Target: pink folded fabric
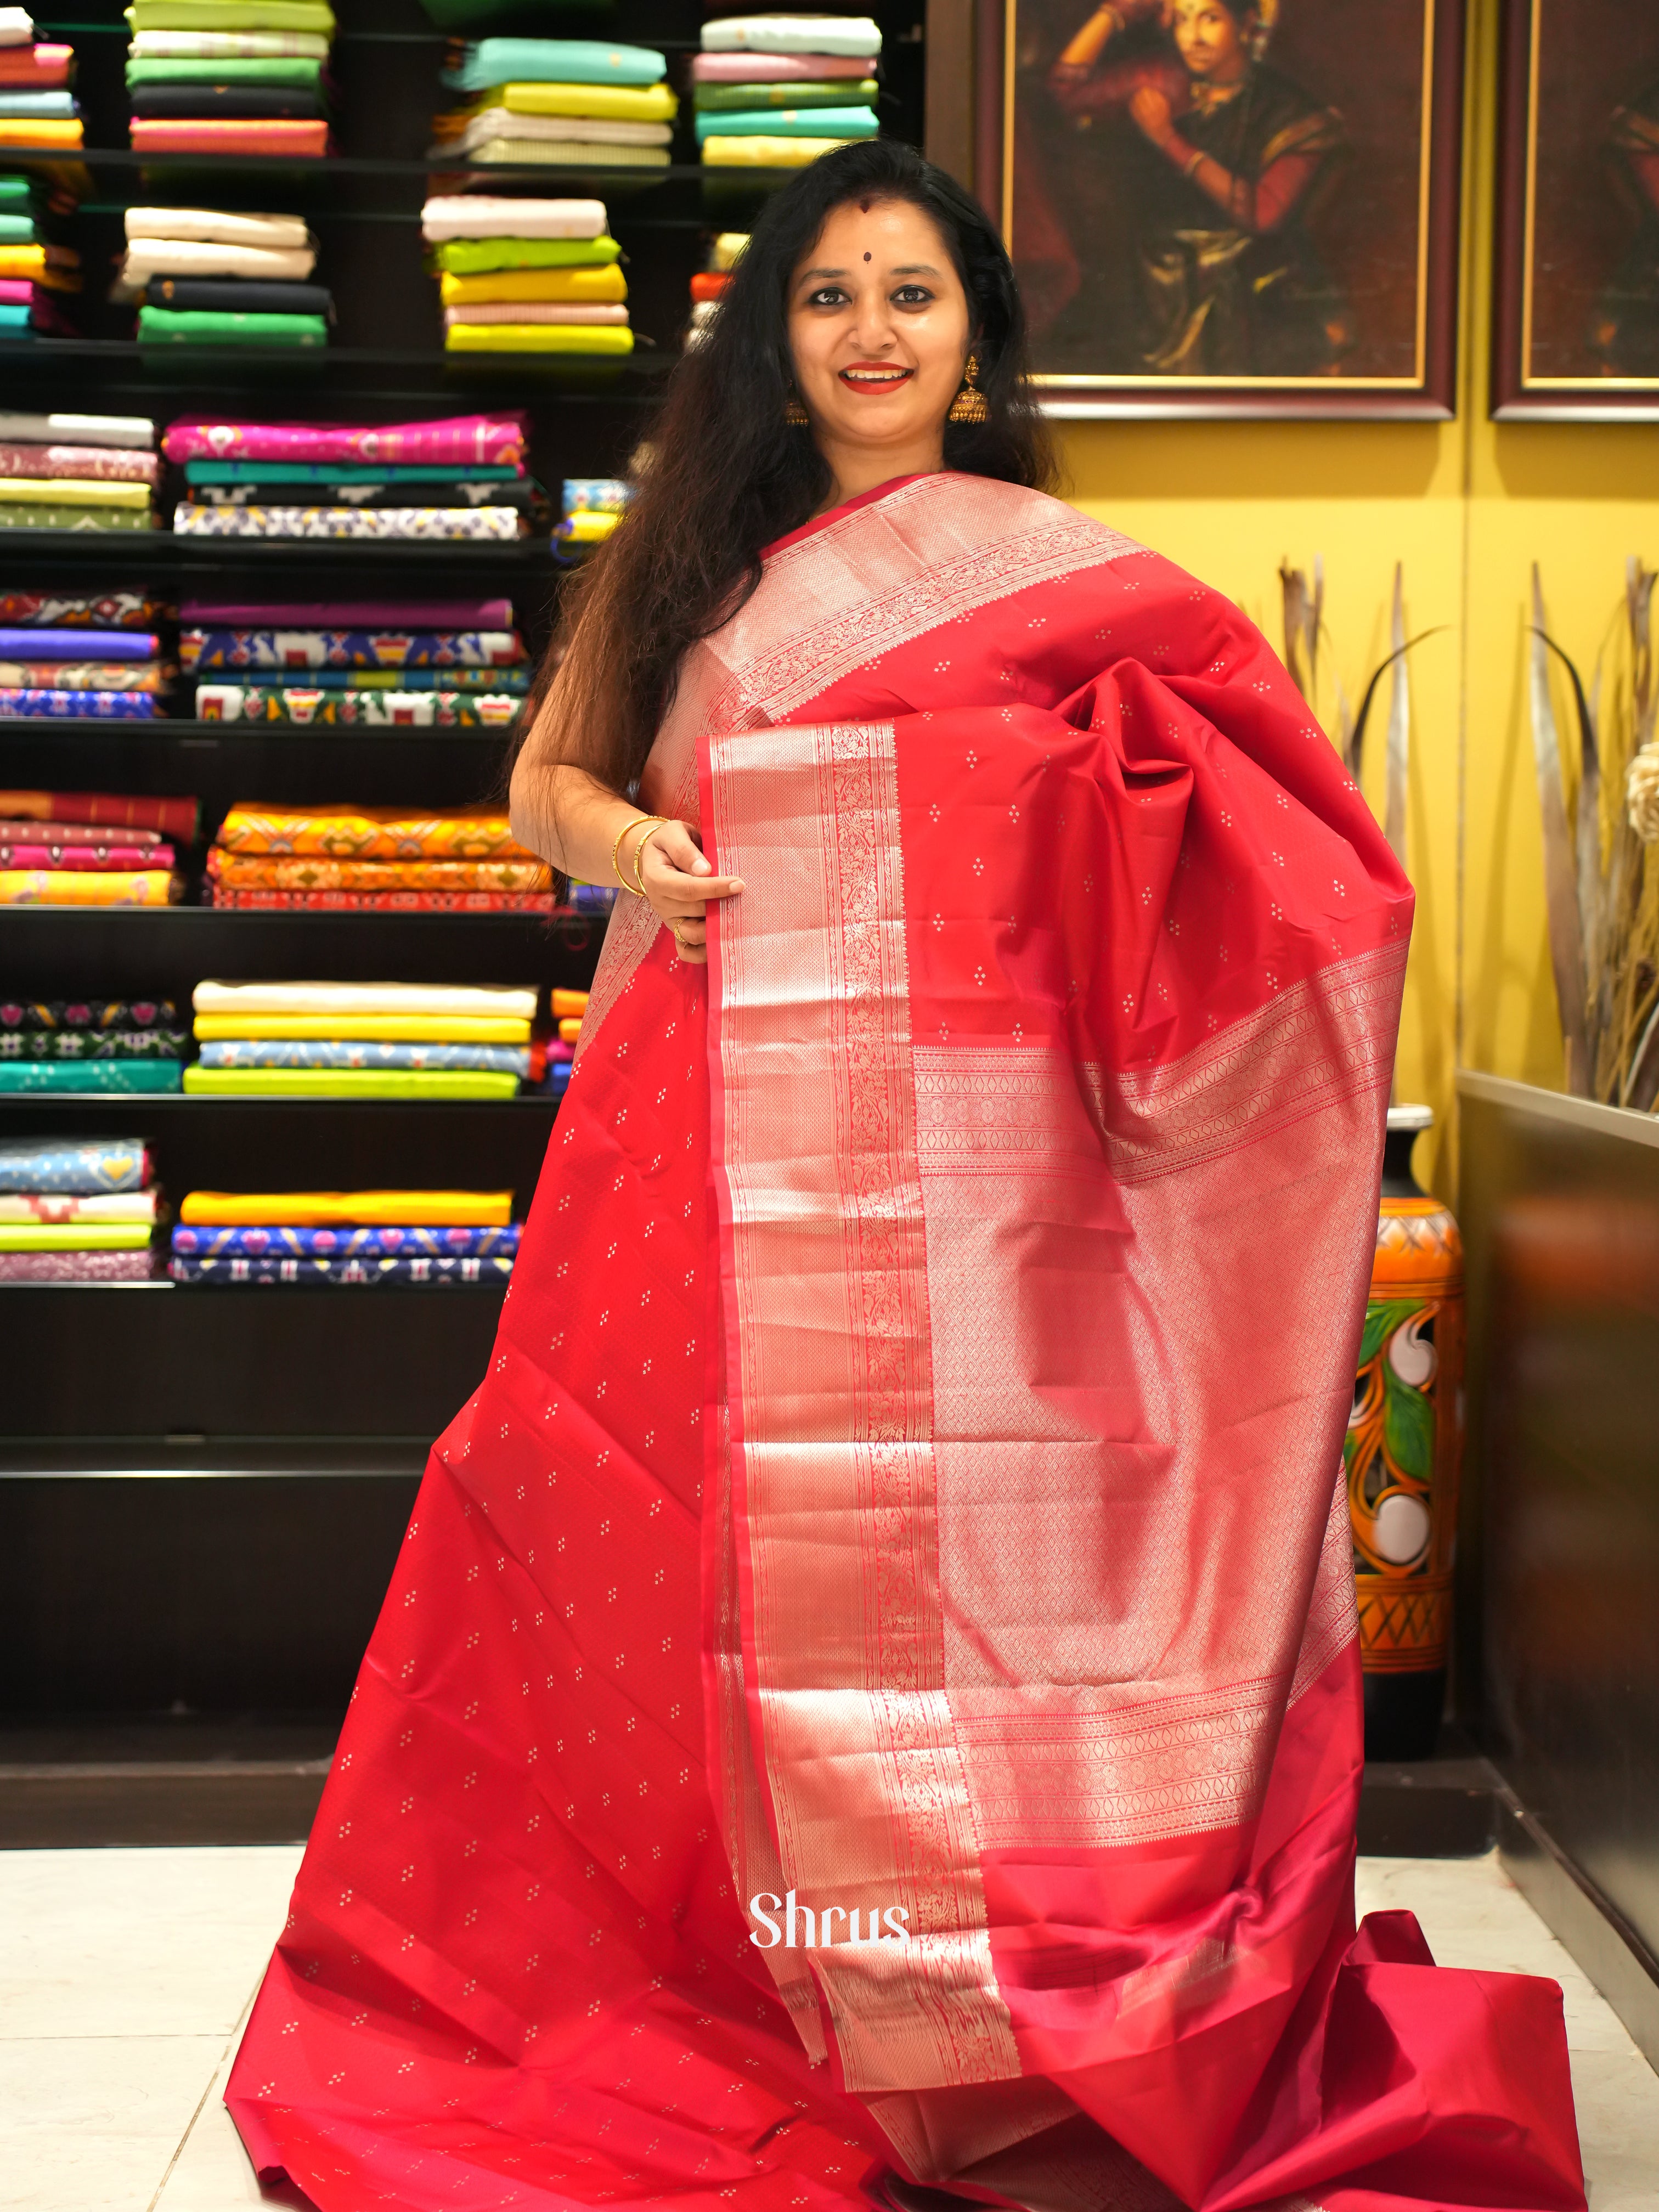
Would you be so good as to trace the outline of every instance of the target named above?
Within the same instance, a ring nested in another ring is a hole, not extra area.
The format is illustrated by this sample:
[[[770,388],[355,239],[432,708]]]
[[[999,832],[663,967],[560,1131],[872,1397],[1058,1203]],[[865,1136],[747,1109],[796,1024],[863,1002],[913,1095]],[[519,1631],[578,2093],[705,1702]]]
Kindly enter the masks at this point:
[[[696,54],[692,60],[691,73],[694,82],[750,83],[789,82],[819,82],[843,79],[859,80],[876,74],[876,58],[815,55],[778,55],[742,52]]]
[[[163,845],[137,847],[120,845],[10,841],[0,825],[0,871],[52,869],[135,872],[174,866],[174,848]]]
[[[522,415],[477,416],[383,425],[283,424],[184,421],[170,425],[162,441],[167,458],[179,462],[199,459],[274,460],[300,463],[435,464],[474,462],[487,465],[522,464],[526,431]],[[326,627],[338,627],[337,610],[329,616]]]
[[[242,628],[422,630],[471,629],[508,630],[514,627],[512,602],[498,598],[471,600],[280,604],[226,603],[185,599],[180,606],[180,621],[187,626],[208,628]]]
[[[545,324],[627,325],[629,310],[623,305],[537,302],[494,302],[448,307],[443,312],[446,327],[465,324]]]
[[[133,117],[129,124],[132,148],[143,151],[222,152],[323,156],[330,151],[328,121],[281,118],[165,119]]]
[[[31,47],[0,49],[0,86],[17,89],[46,89],[67,85],[74,49],[66,44],[39,43]]]

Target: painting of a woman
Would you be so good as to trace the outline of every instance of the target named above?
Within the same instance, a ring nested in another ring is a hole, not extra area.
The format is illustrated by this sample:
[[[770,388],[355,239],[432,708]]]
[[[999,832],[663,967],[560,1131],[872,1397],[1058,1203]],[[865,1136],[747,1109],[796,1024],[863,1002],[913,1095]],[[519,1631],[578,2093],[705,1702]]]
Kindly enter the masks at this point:
[[[1590,343],[1610,376],[1650,378],[1659,374],[1659,80],[1648,84],[1635,100],[1615,112],[1607,133],[1607,151],[1613,167],[1620,199],[1636,214],[1637,231],[1598,300],[1590,332]]]
[[[1115,219],[1097,257],[1089,246],[1074,255],[1075,289],[1054,317],[1042,352],[1056,367],[1083,366],[1079,348],[1087,345],[1092,366],[1119,373],[1177,376],[1305,378],[1336,373],[1354,337],[1352,309],[1316,250],[1308,223],[1339,173],[1346,137],[1342,117],[1265,60],[1278,0],[1109,0],[1079,27],[1048,69],[1048,92],[1063,131],[1089,139],[1090,167],[1099,166]]]

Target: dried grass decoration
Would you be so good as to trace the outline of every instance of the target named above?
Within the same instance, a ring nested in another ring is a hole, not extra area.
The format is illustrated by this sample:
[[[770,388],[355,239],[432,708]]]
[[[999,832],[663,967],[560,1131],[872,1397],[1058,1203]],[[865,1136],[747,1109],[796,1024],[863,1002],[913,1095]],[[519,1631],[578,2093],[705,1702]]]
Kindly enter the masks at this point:
[[[1587,690],[1573,661],[1548,634],[1539,569],[1534,565],[1530,691],[1534,747],[1542,822],[1549,942],[1571,1093],[1650,1112],[1659,1097],[1659,870],[1647,866],[1644,848],[1659,841],[1659,747],[1653,743],[1656,708],[1652,635],[1653,574],[1634,556],[1627,561],[1626,592]],[[1549,678],[1553,654],[1571,683],[1579,740],[1574,773],[1566,775]]]

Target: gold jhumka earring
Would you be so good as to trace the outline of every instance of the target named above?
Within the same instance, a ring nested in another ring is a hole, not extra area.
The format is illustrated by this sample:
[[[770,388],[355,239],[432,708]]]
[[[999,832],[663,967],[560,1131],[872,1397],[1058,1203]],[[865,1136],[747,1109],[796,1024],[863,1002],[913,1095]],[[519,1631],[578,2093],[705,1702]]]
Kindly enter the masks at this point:
[[[787,425],[793,427],[807,427],[809,421],[808,415],[798,395],[792,391],[787,398],[783,412],[783,418]]]
[[[955,424],[982,423],[988,419],[989,410],[984,394],[978,389],[975,381],[977,372],[976,356],[970,353],[965,368],[963,385],[952,402],[947,414],[947,421]]]

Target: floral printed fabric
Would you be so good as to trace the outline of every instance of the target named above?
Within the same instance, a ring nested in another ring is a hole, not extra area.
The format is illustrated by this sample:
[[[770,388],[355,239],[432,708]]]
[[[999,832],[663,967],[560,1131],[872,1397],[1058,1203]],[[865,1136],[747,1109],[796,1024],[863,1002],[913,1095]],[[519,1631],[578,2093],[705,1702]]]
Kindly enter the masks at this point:
[[[0,1060],[68,1061],[182,1059],[189,1046],[188,1032],[181,1029],[20,1030],[0,1028]]]
[[[387,890],[402,890],[544,891],[550,888],[551,871],[547,864],[532,856],[503,860],[341,860],[330,858],[288,858],[222,852],[216,848],[208,856],[209,873],[226,889]]]
[[[526,659],[522,641],[513,629],[406,631],[403,630],[185,628],[180,635],[180,660],[185,670],[237,672],[368,671],[478,669],[514,666]]]
[[[178,1019],[178,1006],[169,1000],[107,1000],[0,1001],[0,1030],[143,1030],[174,1026]]]
[[[306,688],[205,684],[197,687],[196,717],[202,721],[253,721],[304,726],[507,728],[515,722],[524,705],[523,697],[501,694],[402,690],[337,690]]]
[[[517,465],[524,459],[525,418],[519,415],[448,418],[392,425],[286,425],[189,422],[174,422],[164,435],[163,449],[169,459],[180,463],[193,459],[239,459],[309,462]]]
[[[421,507],[370,509],[305,507],[213,507],[179,503],[173,513],[175,534],[212,538],[387,540],[465,540],[484,542],[514,542],[528,532],[516,512],[509,507],[453,508]]]
[[[144,720],[155,718],[158,708],[157,697],[147,691],[43,689],[0,687],[0,717],[47,719]]]
[[[356,1227],[264,1225],[199,1227],[180,1224],[172,1231],[172,1251],[176,1256],[264,1258],[289,1255],[300,1258],[511,1258],[518,1250],[521,1230],[517,1223],[499,1226],[412,1226]]]
[[[15,591],[0,592],[0,626],[85,628],[113,628],[149,630],[161,614],[161,605],[140,590],[81,595]]]

